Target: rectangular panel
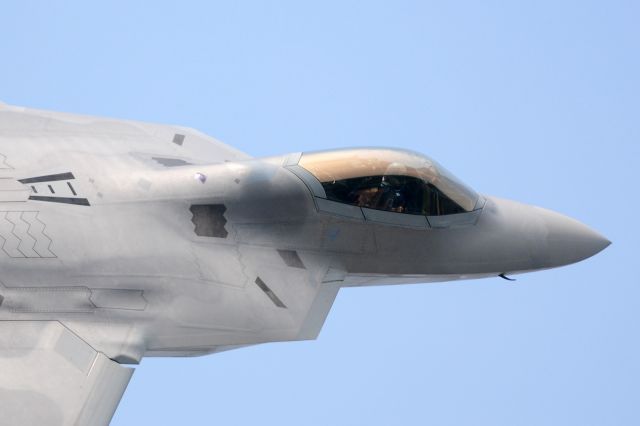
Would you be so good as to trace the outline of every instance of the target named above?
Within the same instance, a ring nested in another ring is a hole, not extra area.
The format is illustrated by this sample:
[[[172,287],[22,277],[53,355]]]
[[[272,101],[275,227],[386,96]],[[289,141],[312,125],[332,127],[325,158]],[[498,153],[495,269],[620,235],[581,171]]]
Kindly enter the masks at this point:
[[[145,309],[147,305],[147,302],[143,295],[143,290],[117,289],[91,289],[90,301],[94,304],[96,308],[107,309],[141,310]]]

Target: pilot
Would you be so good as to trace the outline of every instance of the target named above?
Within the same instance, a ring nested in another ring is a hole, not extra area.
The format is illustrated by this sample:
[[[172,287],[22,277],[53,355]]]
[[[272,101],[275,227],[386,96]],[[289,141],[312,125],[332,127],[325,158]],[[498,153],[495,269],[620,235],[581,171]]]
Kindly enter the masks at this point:
[[[377,204],[381,194],[379,188],[375,186],[371,187],[366,187],[355,191],[356,195],[356,203],[359,207],[363,207],[376,208],[376,204]]]
[[[380,185],[380,196],[378,204],[376,206],[377,209],[389,211],[397,211],[398,206],[402,203],[401,186],[396,176],[383,176]]]
[[[405,178],[407,175],[407,169],[403,164],[394,162],[387,167],[381,181],[381,195],[379,204],[376,208],[383,210],[401,213],[405,212],[407,200],[405,194],[406,190],[405,185]]]

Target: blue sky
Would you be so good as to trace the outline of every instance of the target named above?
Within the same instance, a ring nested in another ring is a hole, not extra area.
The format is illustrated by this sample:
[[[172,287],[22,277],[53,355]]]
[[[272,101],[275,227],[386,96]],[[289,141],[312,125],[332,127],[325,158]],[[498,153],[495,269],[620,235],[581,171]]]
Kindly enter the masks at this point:
[[[435,158],[478,191],[547,207],[577,218],[607,236],[614,244],[595,258],[565,268],[521,276],[515,285],[499,279],[455,283],[342,290],[318,341],[270,344],[197,359],[146,359],[137,370],[112,425],[254,425],[640,425],[639,279],[637,264],[640,207],[637,170],[640,157],[640,5],[633,1],[412,2],[408,1],[121,2],[29,1],[4,3],[0,17],[0,98],[8,103],[40,108],[193,126],[255,156],[347,146],[383,145],[415,149]]]

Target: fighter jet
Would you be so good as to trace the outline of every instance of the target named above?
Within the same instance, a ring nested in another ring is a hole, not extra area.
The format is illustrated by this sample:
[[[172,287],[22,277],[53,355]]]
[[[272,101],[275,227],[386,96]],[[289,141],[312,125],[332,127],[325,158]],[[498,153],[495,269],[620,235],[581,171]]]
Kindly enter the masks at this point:
[[[354,148],[253,158],[191,128],[83,116],[1,105],[0,116],[0,425],[108,425],[133,373],[133,368],[144,357],[176,357],[199,356],[267,342],[316,339],[340,288],[386,284],[425,283],[512,275],[570,264],[592,256],[611,244],[606,238],[573,219],[545,209],[477,193],[428,156],[412,151],[393,148]]]

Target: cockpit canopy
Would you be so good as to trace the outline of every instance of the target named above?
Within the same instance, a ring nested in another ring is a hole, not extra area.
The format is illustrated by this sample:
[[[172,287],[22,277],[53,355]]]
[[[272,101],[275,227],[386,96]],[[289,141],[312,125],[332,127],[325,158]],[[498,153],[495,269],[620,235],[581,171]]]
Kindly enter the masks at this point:
[[[379,148],[356,148],[303,154],[298,164],[314,176],[321,184],[328,200],[367,208],[414,215],[437,216],[469,212],[473,211],[478,200],[477,193],[462,183],[445,169],[433,160],[418,153],[406,150]]]

